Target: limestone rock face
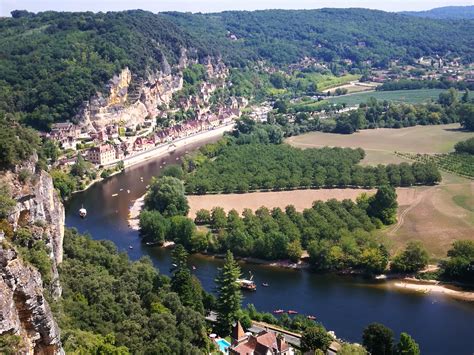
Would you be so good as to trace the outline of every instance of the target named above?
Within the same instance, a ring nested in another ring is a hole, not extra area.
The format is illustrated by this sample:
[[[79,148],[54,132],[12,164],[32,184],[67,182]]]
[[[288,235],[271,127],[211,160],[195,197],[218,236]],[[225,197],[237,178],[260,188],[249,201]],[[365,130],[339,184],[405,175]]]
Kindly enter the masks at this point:
[[[30,266],[25,265],[13,249],[0,244],[0,334],[8,334],[21,336],[22,342],[21,354],[64,354],[60,339],[60,332],[52,314],[48,303],[43,295],[43,289],[41,276],[37,270]]]
[[[65,212],[64,207],[53,185],[52,177],[46,172],[41,170],[37,172],[35,166],[38,157],[34,156],[32,159],[15,170],[28,170],[31,176],[27,182],[19,182],[18,175],[14,172],[8,172],[1,177],[4,183],[10,186],[13,197],[17,202],[13,212],[8,219],[15,230],[19,226],[27,226],[39,240],[40,237],[45,243],[51,252],[50,257],[52,261],[52,276],[51,293],[55,299],[59,298],[62,292],[59,281],[59,275],[56,267],[62,262],[63,256],[63,245],[65,218]]]
[[[123,127],[134,129],[137,125],[142,125],[147,118],[153,119],[163,113],[162,108],[169,106],[174,94],[183,88],[183,71],[187,66],[197,62],[197,60],[188,58],[188,51],[183,48],[178,64],[172,68],[164,56],[162,61],[161,70],[149,74],[147,78],[135,82],[129,69],[125,68],[122,72],[111,79],[108,85],[109,93],[107,97],[98,93],[84,104],[76,119],[81,127],[94,132],[102,130],[107,126],[117,124]],[[209,56],[203,61],[209,77],[209,82],[204,82],[197,96],[201,96],[201,102],[197,102],[193,105],[197,110],[199,105],[208,103],[211,94],[218,86],[222,86],[228,74],[228,70],[221,59],[214,60]],[[198,97],[188,97],[191,106],[191,100],[198,100]]]
[[[121,104],[125,104],[128,96],[128,88],[131,82],[132,78],[131,72],[127,67],[118,75],[113,77],[109,84],[109,89],[110,91],[108,99],[107,105],[110,106]]]

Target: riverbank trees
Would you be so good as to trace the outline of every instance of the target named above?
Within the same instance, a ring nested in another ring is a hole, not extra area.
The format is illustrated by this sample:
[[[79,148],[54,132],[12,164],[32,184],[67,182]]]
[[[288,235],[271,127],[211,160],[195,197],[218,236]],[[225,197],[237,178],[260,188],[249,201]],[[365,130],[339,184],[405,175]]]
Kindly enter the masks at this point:
[[[429,256],[426,250],[423,246],[420,241],[410,241],[404,250],[396,255],[393,259],[391,264],[391,268],[393,271],[405,273],[412,273],[417,272],[425,268],[428,264]]]
[[[442,276],[448,279],[474,284],[474,242],[471,240],[460,240],[454,242],[451,249],[447,252],[448,259],[441,263]]]

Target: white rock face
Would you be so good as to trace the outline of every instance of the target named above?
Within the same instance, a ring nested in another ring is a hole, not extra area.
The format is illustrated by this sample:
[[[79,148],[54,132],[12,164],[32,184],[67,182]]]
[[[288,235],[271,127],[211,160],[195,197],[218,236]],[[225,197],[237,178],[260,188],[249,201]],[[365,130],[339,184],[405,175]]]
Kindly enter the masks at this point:
[[[150,75],[145,81],[138,83],[133,83],[133,73],[127,68],[110,80],[108,85],[109,93],[106,97],[99,93],[90,99],[84,106],[76,118],[81,127],[85,127],[89,131],[99,131],[109,125],[118,124],[123,127],[135,128],[138,124],[142,124],[147,118],[156,118],[162,111],[157,107],[168,107],[175,93],[183,88],[183,79],[182,72],[188,65],[197,62],[187,58],[187,51],[183,48],[179,62],[175,68],[171,68],[165,58],[162,64],[163,69]],[[200,93],[195,97],[187,97],[188,105],[184,104],[183,108],[194,107],[197,111],[200,105],[207,104],[211,94],[217,87],[223,85],[228,74],[228,70],[219,58],[214,65],[210,56],[204,62],[210,80],[204,83]]]
[[[7,334],[20,336],[24,345],[19,354],[64,354],[60,339],[60,332],[52,314],[48,303],[44,296],[41,276],[37,270],[30,266],[25,265],[14,250],[0,245],[0,334]]]

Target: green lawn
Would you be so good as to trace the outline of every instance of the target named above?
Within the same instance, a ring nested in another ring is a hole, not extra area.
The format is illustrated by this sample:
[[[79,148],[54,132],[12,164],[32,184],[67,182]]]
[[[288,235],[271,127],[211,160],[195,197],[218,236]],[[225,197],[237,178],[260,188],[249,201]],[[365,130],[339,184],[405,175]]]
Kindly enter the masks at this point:
[[[412,104],[426,102],[431,99],[436,100],[441,92],[446,91],[441,89],[421,89],[419,90],[408,90],[386,91],[377,91],[357,93],[345,96],[335,97],[327,100],[333,103],[345,103],[349,106],[357,105],[362,102],[366,102],[371,96],[379,100],[386,100],[390,101],[411,103]]]

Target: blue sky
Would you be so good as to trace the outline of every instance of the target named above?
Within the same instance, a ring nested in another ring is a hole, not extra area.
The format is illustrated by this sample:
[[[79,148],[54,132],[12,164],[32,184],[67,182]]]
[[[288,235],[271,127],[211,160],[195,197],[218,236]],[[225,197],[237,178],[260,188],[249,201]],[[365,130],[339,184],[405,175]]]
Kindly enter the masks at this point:
[[[354,0],[350,1],[344,0],[0,0],[0,16],[7,16],[13,9],[24,9],[35,12],[48,10],[67,11],[113,11],[139,8],[155,12],[172,10],[179,11],[204,12],[214,12],[226,10],[249,10],[274,8],[291,9],[311,9],[325,7],[361,7],[391,11],[414,10],[424,10],[442,6],[455,5],[474,5],[473,0],[400,0]]]

